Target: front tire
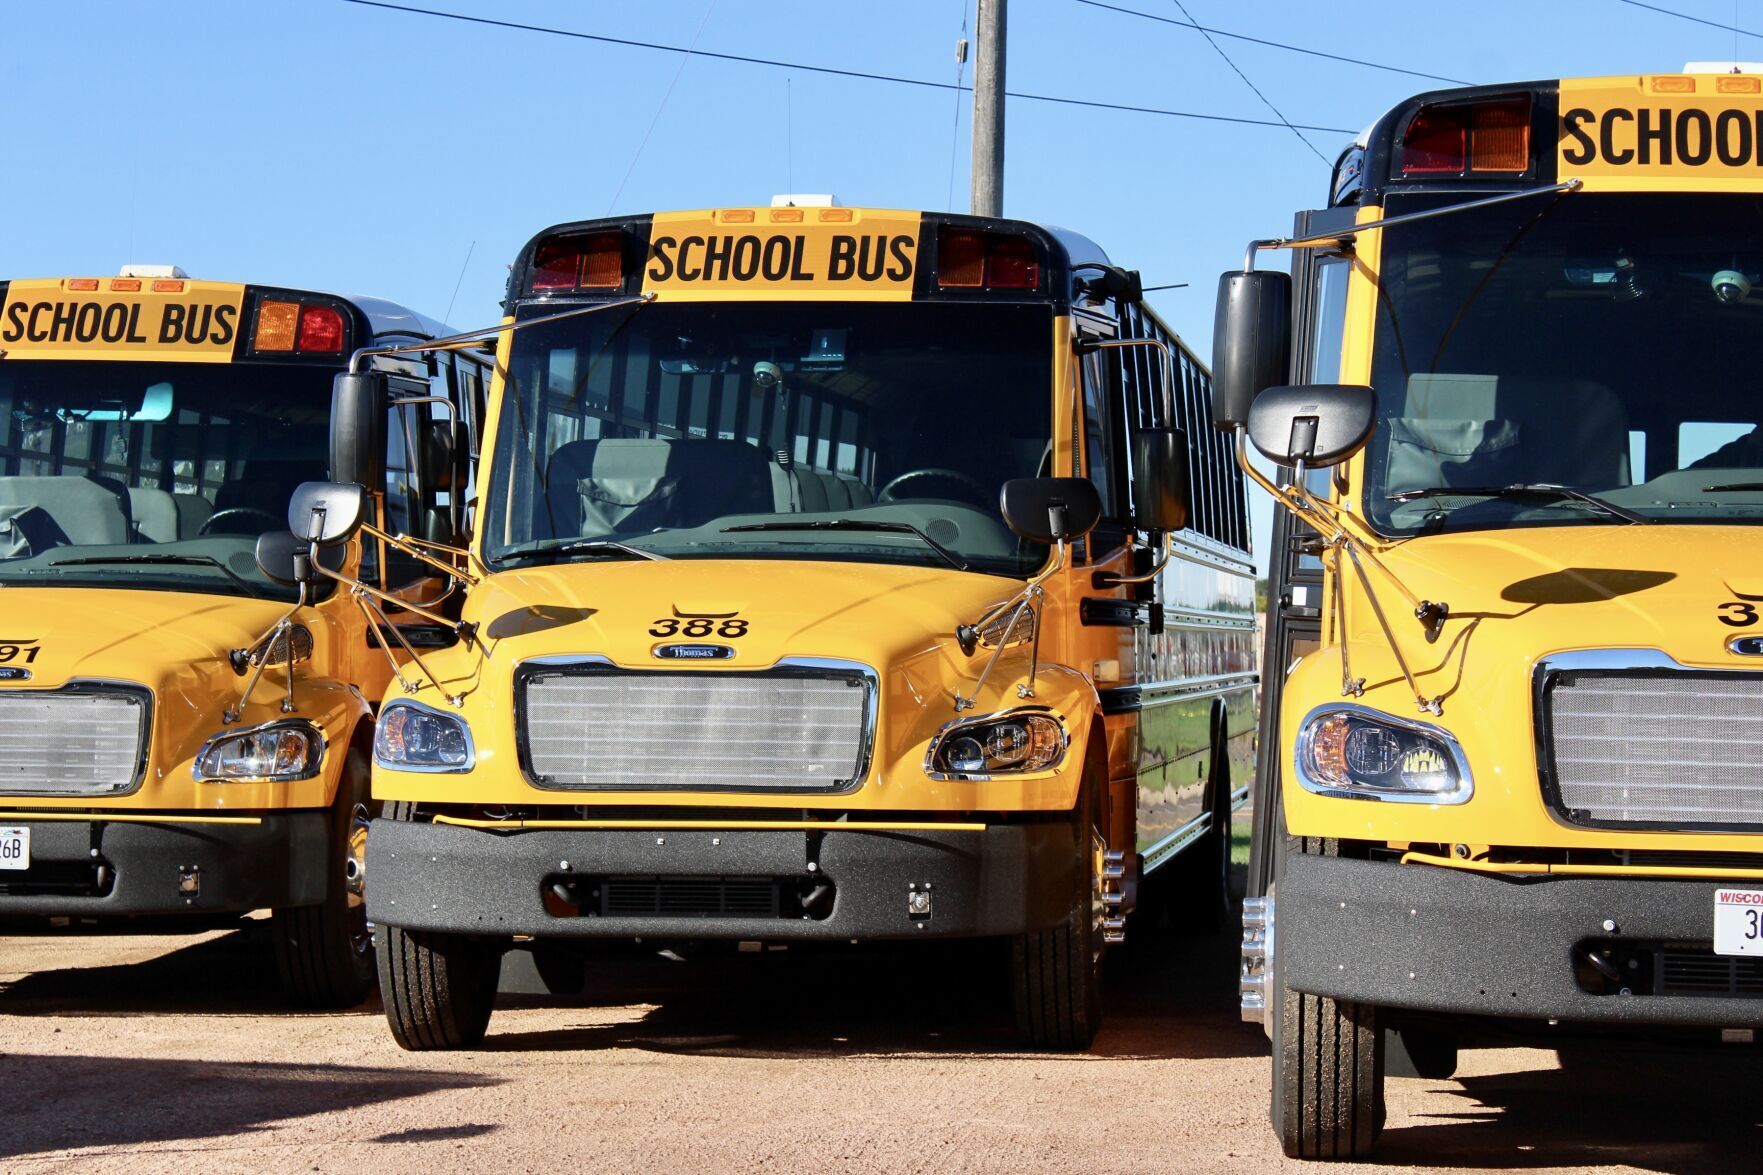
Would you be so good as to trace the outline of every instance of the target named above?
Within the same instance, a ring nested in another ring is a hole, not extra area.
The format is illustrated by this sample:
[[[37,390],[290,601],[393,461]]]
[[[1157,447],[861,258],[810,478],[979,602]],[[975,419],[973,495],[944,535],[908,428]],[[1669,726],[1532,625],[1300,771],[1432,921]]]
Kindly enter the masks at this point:
[[[366,825],[373,811],[368,760],[360,750],[351,748],[347,755],[335,800],[327,816],[324,901],[318,905],[277,909],[272,914],[271,930],[278,973],[289,1000],[299,1007],[339,1009],[357,1006],[372,992],[375,980],[373,942],[368,929],[360,874],[349,866],[358,862]]]
[[[1103,944],[1102,855],[1106,848],[1101,805],[1105,777],[1096,763],[1089,764],[1072,817],[1076,857],[1071,904],[1065,921],[1053,928],[1024,932],[1012,943],[1012,973],[1018,1034],[1025,1044],[1035,1048],[1076,1051],[1089,1047],[1102,1021],[1102,964]]]
[[[472,936],[380,926],[375,933],[381,994],[387,1021],[396,1042],[407,1051],[432,1051],[470,1048],[482,1042],[494,1006],[502,953],[502,944]],[[413,804],[395,803],[387,806],[387,819],[410,820]]]
[[[1272,1053],[1272,1124],[1287,1157],[1310,1159],[1358,1159],[1371,1155],[1384,1123],[1385,1038],[1375,1006],[1293,991],[1286,983],[1283,953],[1276,947],[1273,960],[1273,983],[1269,995]],[[1308,852],[1336,855],[1336,842],[1288,837],[1283,853]]]

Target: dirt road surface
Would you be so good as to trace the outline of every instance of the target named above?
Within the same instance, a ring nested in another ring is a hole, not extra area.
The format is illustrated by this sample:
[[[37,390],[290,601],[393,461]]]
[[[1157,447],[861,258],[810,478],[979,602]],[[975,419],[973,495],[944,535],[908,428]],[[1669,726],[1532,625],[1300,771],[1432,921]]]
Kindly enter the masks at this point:
[[[969,947],[810,956],[795,951],[673,960],[632,950],[596,961],[586,996],[570,1000],[504,995],[484,1049],[460,1054],[406,1054],[393,1045],[376,1003],[344,1015],[298,1014],[280,1010],[259,927],[182,937],[0,937],[0,1170],[545,1171],[1254,1171],[1282,1166],[1265,1118],[1268,1060],[1262,1035],[1235,1018],[1233,938],[1183,938],[1110,957],[1110,1020],[1092,1050],[1075,1057],[1022,1052],[1011,1041],[997,952]],[[1629,1170],[1667,1172],[1759,1169],[1763,1098],[1756,1053],[1606,1055],[1563,1072],[1551,1050],[1502,1048],[1468,1052],[1457,1080],[1391,1079],[1383,1161],[1391,1169]]]

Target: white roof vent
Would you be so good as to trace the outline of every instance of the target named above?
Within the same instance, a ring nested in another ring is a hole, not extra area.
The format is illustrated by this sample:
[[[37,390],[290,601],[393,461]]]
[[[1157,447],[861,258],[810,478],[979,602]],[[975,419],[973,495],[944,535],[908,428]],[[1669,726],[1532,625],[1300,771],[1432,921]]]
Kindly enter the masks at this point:
[[[831,194],[781,194],[772,196],[771,207],[839,207],[840,203],[836,196]]]
[[[174,265],[142,264],[125,264],[121,268],[118,276],[123,277],[153,279],[185,279],[190,276],[179,267]]]
[[[1686,74],[1763,74],[1763,63],[1728,61],[1701,61],[1686,63],[1682,72]]]

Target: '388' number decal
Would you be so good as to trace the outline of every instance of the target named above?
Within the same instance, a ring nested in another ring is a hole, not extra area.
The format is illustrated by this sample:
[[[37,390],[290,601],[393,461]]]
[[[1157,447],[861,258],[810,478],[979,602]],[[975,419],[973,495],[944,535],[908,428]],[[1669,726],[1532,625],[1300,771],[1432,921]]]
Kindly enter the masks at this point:
[[[1758,605],[1763,602],[1763,595],[1753,595],[1739,592],[1724,584],[1735,599],[1717,604],[1717,618],[1720,623],[1732,627],[1747,627],[1757,624],[1761,618]]]
[[[692,638],[702,638],[714,635],[726,639],[738,639],[748,632],[748,621],[739,618],[738,613],[718,614],[699,614],[679,613],[675,608],[673,616],[656,619],[647,630],[650,635],[658,637],[682,636]]]

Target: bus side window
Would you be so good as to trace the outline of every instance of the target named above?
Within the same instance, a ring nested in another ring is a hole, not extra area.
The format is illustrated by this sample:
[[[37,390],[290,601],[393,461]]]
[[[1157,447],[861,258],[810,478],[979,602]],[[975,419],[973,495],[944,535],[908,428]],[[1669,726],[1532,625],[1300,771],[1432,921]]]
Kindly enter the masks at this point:
[[[422,405],[400,405],[390,408],[387,430],[386,496],[386,528],[390,533],[422,536],[422,507],[412,481],[410,445],[426,426],[427,414]],[[425,565],[394,549],[387,549],[385,585],[389,590],[405,587],[431,573]]]
[[[1081,366],[1084,403],[1084,440],[1083,473],[1095,485],[1102,504],[1102,520],[1086,543],[1086,555],[1092,561],[1124,544],[1126,529],[1126,497],[1123,486],[1125,470],[1120,438],[1121,413],[1118,380],[1118,350],[1109,349],[1090,352],[1083,356]]]

